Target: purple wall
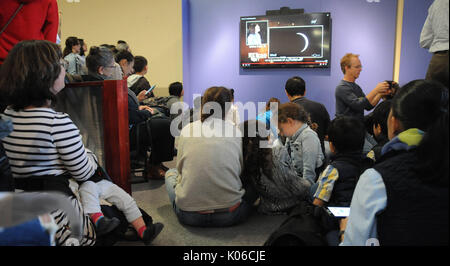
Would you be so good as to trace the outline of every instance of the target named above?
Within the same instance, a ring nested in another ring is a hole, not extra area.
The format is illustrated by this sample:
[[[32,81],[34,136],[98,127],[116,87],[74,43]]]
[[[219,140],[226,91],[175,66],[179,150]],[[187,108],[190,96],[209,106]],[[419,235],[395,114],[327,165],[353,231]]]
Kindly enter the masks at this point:
[[[235,100],[242,102],[265,102],[271,97],[277,97],[283,102],[288,101],[284,91],[284,85],[287,79],[295,75],[301,76],[306,82],[308,98],[323,103],[327,108],[332,118],[335,113],[334,89],[343,76],[340,67],[340,59],[345,53],[350,52],[359,54],[363,65],[363,71],[357,82],[367,94],[378,82],[388,79],[392,79],[395,31],[396,1],[380,0],[380,3],[364,0],[316,0],[312,1],[286,0],[183,0],[183,31],[190,34],[184,34],[183,47],[183,75],[185,91],[185,101],[192,106],[192,94],[201,94],[209,87],[217,85],[235,88]],[[300,69],[242,70],[239,66],[239,20],[240,16],[262,15],[268,10],[278,9],[283,6],[287,6],[291,8],[304,8],[306,12],[331,12],[332,22],[332,32],[331,67],[327,69]]]
[[[418,1],[405,1],[403,22],[401,55],[400,60],[399,84],[402,85],[412,80],[425,78],[426,73],[428,66],[428,64],[431,59],[432,54],[429,53],[427,49],[421,48],[419,43],[421,30],[428,14],[428,9],[434,0],[422,0]]]

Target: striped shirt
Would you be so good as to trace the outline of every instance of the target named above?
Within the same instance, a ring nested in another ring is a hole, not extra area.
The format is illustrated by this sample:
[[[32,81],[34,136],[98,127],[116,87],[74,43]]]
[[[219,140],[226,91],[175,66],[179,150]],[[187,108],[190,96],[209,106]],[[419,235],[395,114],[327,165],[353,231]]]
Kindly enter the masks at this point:
[[[12,173],[14,178],[25,178],[33,176],[54,175],[61,175],[67,173],[80,182],[86,180],[94,174],[97,167],[95,155],[88,150],[84,148],[78,128],[73,123],[67,114],[57,112],[49,108],[35,108],[17,111],[7,108],[3,116],[12,119],[14,131],[2,140],[5,151],[10,163]],[[71,234],[69,221],[65,213],[59,209],[51,213],[51,214],[59,228],[55,235],[56,245],[65,245]],[[95,228],[88,215],[82,215],[83,236],[80,242],[80,246],[91,246],[95,244],[96,240]],[[84,213],[76,192],[74,197],[70,198],[74,207],[80,214]],[[71,187],[72,192],[75,189]]]
[[[34,108],[25,110],[21,110],[17,112],[9,108],[5,110],[4,116],[12,120],[14,129],[12,133],[3,139],[3,145],[10,164],[12,173],[14,178],[24,178],[34,176],[52,175],[56,176],[68,173],[77,181],[84,181],[91,177],[95,172],[97,165],[95,155],[85,149],[79,131],[67,114],[63,113],[59,113],[49,108]]]

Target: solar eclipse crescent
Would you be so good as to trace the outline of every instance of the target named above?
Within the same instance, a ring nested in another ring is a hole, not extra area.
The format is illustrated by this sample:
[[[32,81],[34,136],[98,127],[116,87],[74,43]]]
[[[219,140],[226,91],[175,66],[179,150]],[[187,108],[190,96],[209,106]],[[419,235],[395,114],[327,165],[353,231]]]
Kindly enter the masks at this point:
[[[305,41],[305,46],[301,52],[303,52],[307,49],[309,45],[309,41],[306,35],[302,33],[295,33],[298,35],[303,37]]]

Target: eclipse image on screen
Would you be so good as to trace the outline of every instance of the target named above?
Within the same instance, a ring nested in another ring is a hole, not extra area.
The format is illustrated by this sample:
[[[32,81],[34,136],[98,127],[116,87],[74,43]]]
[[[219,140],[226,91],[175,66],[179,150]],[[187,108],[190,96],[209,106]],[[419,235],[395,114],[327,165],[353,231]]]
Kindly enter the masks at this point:
[[[322,57],[323,27],[319,26],[314,27],[292,27],[274,28],[270,28],[270,46],[269,50],[270,56],[295,56],[317,58]]]
[[[331,14],[328,12],[320,13],[308,13],[250,16],[240,17],[240,36],[239,40],[240,52],[240,66],[245,69],[260,68],[329,68],[331,56],[331,39],[332,25]]]

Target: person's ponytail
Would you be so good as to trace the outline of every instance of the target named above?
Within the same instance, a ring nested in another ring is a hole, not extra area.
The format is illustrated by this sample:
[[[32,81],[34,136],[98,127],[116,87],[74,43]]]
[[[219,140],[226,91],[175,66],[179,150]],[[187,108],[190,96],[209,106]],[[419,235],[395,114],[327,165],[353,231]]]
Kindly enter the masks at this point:
[[[430,126],[425,134],[423,139],[417,149],[420,163],[417,167],[420,176],[424,182],[428,182],[444,186],[448,186],[449,180],[449,163],[448,165],[449,157],[449,118],[448,113],[442,115]]]
[[[448,186],[449,182],[449,130],[448,97],[448,89],[442,87],[441,99],[439,107],[439,114],[434,119],[427,129],[423,139],[417,149],[420,164],[416,166],[418,172],[423,181],[436,184],[443,186]]]
[[[106,67],[112,60],[113,62],[114,57],[112,53],[108,48],[102,47],[92,46],[90,48],[88,56],[86,58],[86,65],[90,73],[95,74],[99,73],[98,72],[99,67]]]

